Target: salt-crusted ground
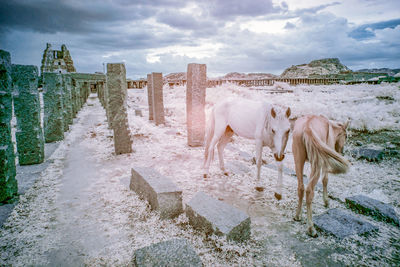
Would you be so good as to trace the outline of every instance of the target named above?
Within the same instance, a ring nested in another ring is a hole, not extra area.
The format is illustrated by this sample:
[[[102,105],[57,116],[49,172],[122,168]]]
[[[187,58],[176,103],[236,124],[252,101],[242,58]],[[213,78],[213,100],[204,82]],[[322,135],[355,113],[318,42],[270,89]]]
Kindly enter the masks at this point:
[[[397,227],[362,216],[380,228],[379,232],[363,237],[351,237],[341,240],[322,234],[316,240],[307,236],[305,221],[299,223],[292,220],[297,202],[297,179],[290,175],[284,175],[283,200],[277,201],[273,196],[277,174],[273,167],[273,159],[266,147],[263,158],[269,163],[261,168],[266,190],[261,193],[255,191],[255,166],[246,155],[254,155],[254,142],[235,136],[225,151],[225,160],[233,171],[229,177],[222,175],[215,160],[210,169],[211,177],[206,181],[202,177],[203,148],[191,148],[186,145],[185,112],[185,87],[168,88],[164,87],[164,98],[166,125],[157,127],[147,120],[146,90],[129,90],[128,95],[129,122],[133,138],[134,153],[117,156],[113,154],[112,132],[108,129],[104,111],[93,94],[51,159],[53,161],[37,182],[21,199],[0,233],[0,265],[66,265],[70,266],[89,265],[130,266],[134,249],[174,237],[187,238],[200,256],[205,266],[318,266],[347,265],[394,266],[400,261],[400,231]],[[207,111],[215,103],[228,97],[260,98],[290,106],[294,117],[310,113],[323,114],[332,119],[343,120],[351,118],[351,128],[373,133],[384,129],[399,133],[400,105],[400,92],[398,84],[364,85],[301,86],[293,87],[294,92],[286,94],[267,94],[263,91],[228,85],[207,89]],[[130,169],[135,166],[152,167],[171,179],[183,189],[183,201],[187,202],[197,191],[203,191],[248,213],[252,220],[252,237],[247,243],[239,244],[214,236],[204,236],[190,227],[184,214],[174,220],[160,220],[155,212],[150,211],[148,205],[129,190]],[[400,212],[400,167],[398,159],[386,159],[380,163],[356,161],[348,156],[353,165],[346,175],[330,175],[328,190],[333,198],[330,207],[346,207],[340,202],[344,197],[362,193],[391,204]],[[314,201],[314,216],[325,212],[321,193],[318,189]],[[290,142],[288,143],[285,167],[294,169]],[[135,116],[134,108],[142,108],[144,117]]]

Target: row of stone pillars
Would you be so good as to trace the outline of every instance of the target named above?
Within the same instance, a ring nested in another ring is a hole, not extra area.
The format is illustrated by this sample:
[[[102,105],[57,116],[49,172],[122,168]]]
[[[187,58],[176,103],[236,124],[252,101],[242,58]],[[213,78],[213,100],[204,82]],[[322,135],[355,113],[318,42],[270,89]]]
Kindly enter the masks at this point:
[[[41,122],[41,110],[38,86],[38,67],[29,65],[12,65],[10,54],[0,49],[0,105],[1,109],[0,116],[0,203],[14,197],[18,192],[18,188],[16,178],[15,154],[12,139],[11,122],[13,111],[16,118],[16,128],[15,138],[19,165],[38,164],[44,162],[44,142],[51,142],[63,140],[65,132],[73,122],[73,119],[86,101],[89,94],[88,82],[78,82],[68,74],[48,73],[43,73],[43,91],[44,113],[43,128]]]
[[[107,66],[106,82],[98,82],[97,87],[97,91],[99,100],[106,112],[106,115],[109,127],[113,130],[115,154],[132,153],[132,141],[129,128],[127,109],[127,93],[126,72],[125,65],[121,63],[108,63]]]
[[[204,142],[205,126],[205,101],[207,81],[206,68],[206,64],[200,64],[193,63],[188,64],[187,73],[186,106],[187,118],[188,144],[190,146],[202,146]],[[163,80],[162,73],[156,73],[154,72],[147,75],[147,88],[149,112],[149,120],[154,122],[156,125],[165,124],[163,98]]]

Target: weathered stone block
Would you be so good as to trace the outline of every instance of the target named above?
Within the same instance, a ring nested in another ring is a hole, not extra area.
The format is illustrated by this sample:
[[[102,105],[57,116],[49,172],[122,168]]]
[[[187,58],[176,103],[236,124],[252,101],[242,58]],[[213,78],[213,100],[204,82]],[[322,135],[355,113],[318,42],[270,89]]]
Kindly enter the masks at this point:
[[[43,73],[43,90],[44,112],[44,131],[45,141],[48,143],[63,140],[64,136],[64,122],[62,90],[62,78],[61,74],[55,73]]]
[[[198,64],[192,63],[188,64],[187,73],[186,101],[187,120],[188,138],[188,146],[203,146],[204,142],[205,128],[205,108],[206,86],[207,79],[206,74],[206,64]]]
[[[139,249],[134,252],[134,266],[140,267],[151,266],[163,266],[174,267],[189,266],[194,267],[199,266],[199,267],[203,266],[201,260],[187,240],[183,239],[174,239],[158,243]]]
[[[250,238],[251,231],[250,226],[251,222],[250,217],[243,212],[225,203],[215,199],[202,192],[198,192],[186,205],[186,214],[189,219],[189,223],[195,228],[200,230],[208,234],[214,233],[218,235],[225,235],[228,240],[242,241]]]
[[[346,198],[345,200],[349,207],[357,212],[372,216],[379,220],[382,220],[391,223],[395,225],[400,226],[399,218],[394,209],[391,205],[382,202],[368,197],[363,195],[357,195],[355,196]]]
[[[152,79],[151,83],[152,83],[153,112],[154,120],[155,124],[157,125],[164,124],[165,122],[164,112],[163,97],[163,82],[162,73],[154,73],[154,71],[151,75]]]
[[[153,91],[152,80],[152,76],[151,74],[147,74],[147,88],[148,98],[149,116],[149,120],[154,120],[153,107]]]
[[[132,151],[132,142],[130,133],[129,128],[127,112],[127,101],[126,103],[127,93],[126,72],[124,64],[116,63],[107,63],[107,82],[109,102],[109,109],[111,121],[111,126],[113,130],[114,134],[114,145],[116,154],[131,153]]]
[[[38,88],[38,70],[36,66],[14,65],[12,75],[14,94],[14,110],[17,122],[17,127],[16,136],[18,156],[20,165],[24,165],[37,164],[43,162],[44,158],[44,140],[43,131],[41,127],[41,111]]]
[[[131,176],[130,189],[136,192],[141,197],[148,201],[153,209],[159,211],[161,218],[172,218],[178,216],[182,211],[182,190],[177,187],[171,180],[163,176],[155,170],[151,168],[136,167],[131,170]]]
[[[10,54],[4,50],[0,50],[0,203],[12,198],[17,194],[18,190],[17,182],[15,178],[16,172],[14,148],[12,142],[10,121],[12,117],[12,102],[11,71],[12,71]]]
[[[363,147],[363,148],[354,149],[351,153],[353,157],[354,157],[357,159],[366,159],[367,161],[374,162],[378,162],[382,160],[384,155],[384,149],[367,148]]]
[[[314,217],[313,221],[316,228],[333,235],[338,238],[344,238],[348,236],[357,234],[358,235],[369,233],[369,232],[378,230],[378,228],[366,221],[356,217],[350,213],[340,209],[336,208],[328,210],[326,213]]]

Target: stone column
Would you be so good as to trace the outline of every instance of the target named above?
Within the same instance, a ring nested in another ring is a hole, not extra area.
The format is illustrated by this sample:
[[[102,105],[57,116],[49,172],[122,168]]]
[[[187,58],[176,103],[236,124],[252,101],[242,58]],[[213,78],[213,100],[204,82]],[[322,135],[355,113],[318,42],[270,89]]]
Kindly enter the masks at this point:
[[[147,86],[148,100],[149,116],[149,120],[154,120],[153,109],[153,95],[152,78],[152,74],[147,74]]]
[[[71,98],[72,108],[73,118],[75,118],[77,113],[79,110],[79,106],[78,95],[77,91],[78,91],[77,87],[77,83],[75,79],[73,78],[71,78]]]
[[[108,82],[106,76],[106,80],[104,90],[104,108],[105,108],[108,125],[108,128],[111,129],[112,125],[112,120],[110,110],[110,101],[109,94],[110,96]]]
[[[63,86],[62,85],[63,93],[62,95],[63,99],[63,107],[64,127],[64,131],[66,131],[69,129],[69,125],[73,123],[72,101],[71,90],[72,85],[71,78],[68,74],[64,74],[63,76],[62,74]]]
[[[205,108],[206,86],[206,64],[200,64],[192,63],[188,64],[187,75],[186,100],[187,119],[188,141],[188,146],[203,146],[204,141],[205,127]]]
[[[130,134],[128,121],[127,110],[127,104],[126,100],[127,96],[127,91],[126,74],[125,65],[121,63],[107,63],[107,85],[109,92],[109,99],[110,115],[112,123],[112,127],[114,134],[114,140],[115,152],[116,154],[131,153],[132,151],[132,142]]]
[[[44,138],[41,126],[41,118],[40,113],[41,111],[38,88],[38,71],[37,66],[13,65],[12,70],[12,75],[14,94],[14,111],[17,122],[17,127],[16,136],[19,164],[22,165],[38,164],[44,162]]]
[[[81,100],[82,106],[85,104],[88,96],[89,88],[89,83],[87,81],[83,81],[81,84]]]
[[[61,74],[55,73],[43,73],[43,90],[44,112],[44,130],[45,142],[49,143],[52,142],[63,140],[64,136],[64,117],[63,117],[62,80]]]
[[[153,94],[152,99],[153,97],[153,111],[154,121],[156,125],[164,124],[165,122],[164,114],[163,95],[163,82],[162,73],[154,73],[154,72],[150,75],[152,76],[151,83],[152,81]]]
[[[10,54],[4,50],[0,50],[0,203],[12,198],[18,193],[18,189],[17,182],[15,178],[16,174],[15,159],[14,149],[12,141],[11,130],[11,126],[10,122],[12,118],[12,102],[11,71],[12,71]]]

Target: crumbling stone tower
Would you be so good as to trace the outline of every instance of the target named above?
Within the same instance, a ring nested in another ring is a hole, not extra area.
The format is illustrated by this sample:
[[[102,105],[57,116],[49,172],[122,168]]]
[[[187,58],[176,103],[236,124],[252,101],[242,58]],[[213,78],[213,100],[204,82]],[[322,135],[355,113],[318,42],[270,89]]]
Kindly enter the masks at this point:
[[[65,44],[61,45],[61,51],[57,50],[53,50],[51,44],[47,43],[44,51],[43,56],[41,67],[41,77],[43,77],[43,72],[63,73],[61,74],[76,72],[70,53]]]

